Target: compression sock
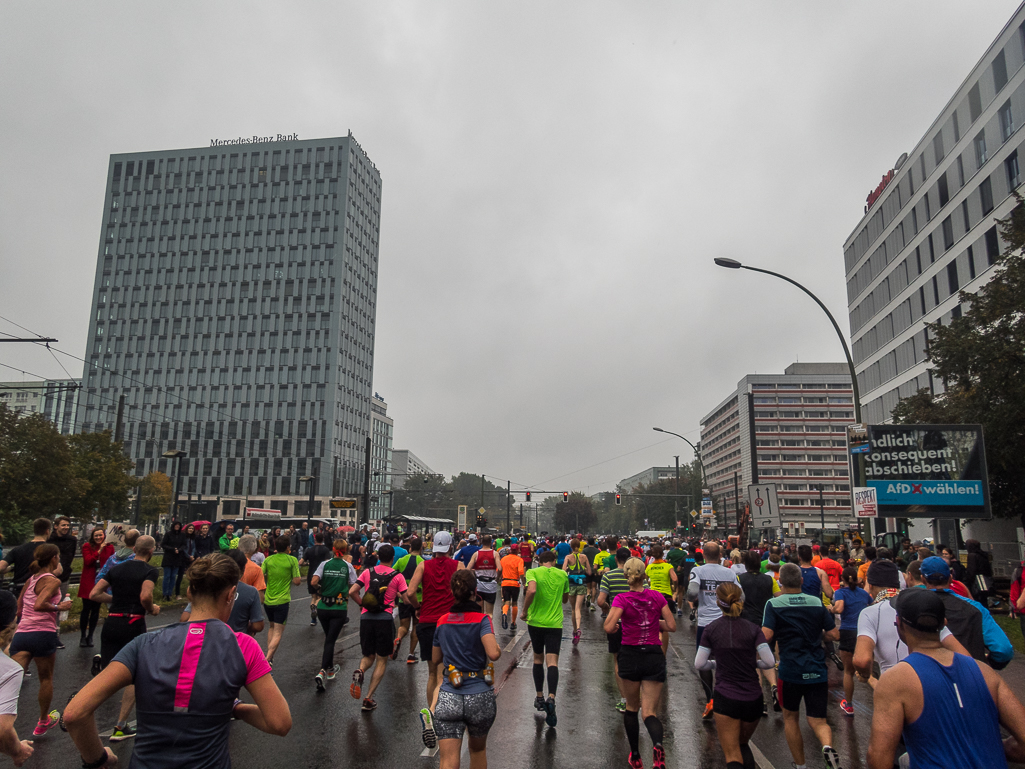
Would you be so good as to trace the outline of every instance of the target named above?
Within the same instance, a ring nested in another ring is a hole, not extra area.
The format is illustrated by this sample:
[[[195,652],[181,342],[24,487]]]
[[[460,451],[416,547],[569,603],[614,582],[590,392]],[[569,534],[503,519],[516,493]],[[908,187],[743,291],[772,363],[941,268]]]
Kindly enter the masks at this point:
[[[658,717],[652,715],[645,718],[644,723],[646,729],[652,741],[653,745],[660,745],[663,741],[663,727],[662,723]]]
[[[635,754],[639,754],[639,727],[638,712],[628,710],[623,712],[624,726],[629,742],[631,753]]]
[[[559,667],[552,665],[547,668],[547,674],[548,692],[549,696],[554,696],[557,690],[559,679]]]
[[[714,680],[712,670],[700,670],[698,673],[705,693],[706,701],[713,699],[713,682]]]
[[[508,615],[509,611],[509,605],[507,604],[503,604],[502,608],[502,612],[504,615]]]
[[[534,663],[532,673],[535,686],[535,691],[539,693],[543,693],[545,674],[544,666],[543,663]]]
[[[745,769],[744,764],[737,762],[728,762],[725,769]]]
[[[744,769],[757,769],[757,765],[752,751],[749,745],[745,743],[740,745],[740,750],[743,760],[743,765]]]
[[[511,621],[514,625],[515,624],[517,619],[518,613],[518,606],[513,606],[512,609],[512,617]]]

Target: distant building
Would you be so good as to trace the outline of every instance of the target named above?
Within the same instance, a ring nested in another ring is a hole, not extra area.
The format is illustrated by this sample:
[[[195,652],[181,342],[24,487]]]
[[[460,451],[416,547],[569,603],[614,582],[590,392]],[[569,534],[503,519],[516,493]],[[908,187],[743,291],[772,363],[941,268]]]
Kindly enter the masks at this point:
[[[843,244],[853,356],[858,378],[865,423],[887,423],[898,400],[925,389],[941,393],[943,384],[931,376],[925,356],[930,341],[926,323],[948,322],[962,314],[959,291],[976,292],[990,280],[995,259],[1004,247],[995,220],[1005,218],[1016,205],[1014,193],[1021,185],[1025,143],[1020,129],[1025,120],[1025,6],[1021,5],[910,151],[902,154],[869,195],[863,217]]]
[[[630,493],[642,485],[649,485],[661,480],[672,479],[676,479],[676,466],[670,467],[652,467],[638,473],[628,478],[621,480],[617,486],[617,490],[624,494]]]
[[[410,475],[421,474],[437,474],[430,467],[409,450],[394,449],[392,453],[393,478],[392,489],[402,488]]]
[[[701,456],[707,481],[710,486],[719,527],[735,530],[737,509],[743,512],[747,497],[747,487],[754,483],[776,483],[783,525],[803,523],[810,537],[821,529],[819,490],[821,484],[827,535],[846,529],[852,521],[849,472],[846,444],[846,425],[854,421],[853,391],[846,363],[794,363],[781,374],[750,374],[740,380],[736,389],[701,420]]]
[[[376,391],[370,400],[372,434],[371,483],[370,490],[371,498],[369,519],[373,522],[379,521],[387,515],[390,508],[392,481],[392,445],[394,429],[394,420],[387,416],[387,403]]]
[[[76,412],[82,379],[71,379],[0,383],[0,404],[6,405],[17,413],[41,413],[50,421],[54,423],[60,433],[68,435],[76,432]]]

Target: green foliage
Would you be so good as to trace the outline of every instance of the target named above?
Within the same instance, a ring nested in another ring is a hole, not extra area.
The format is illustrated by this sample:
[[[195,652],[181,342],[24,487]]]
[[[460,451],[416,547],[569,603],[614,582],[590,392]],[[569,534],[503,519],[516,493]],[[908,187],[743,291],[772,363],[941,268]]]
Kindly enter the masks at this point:
[[[446,481],[442,476],[435,475],[415,474],[407,477],[402,488],[394,490],[391,505],[391,514],[456,519],[458,505],[467,505],[468,527],[472,529],[477,510],[481,505],[481,476],[463,472]],[[488,526],[504,528],[506,517],[506,490],[484,479],[484,504]],[[518,508],[512,522],[518,520]]]
[[[113,441],[110,430],[96,433],[82,433],[70,436],[67,440],[72,453],[75,474],[87,484],[86,492],[78,500],[77,518],[106,517],[121,518],[125,516],[129,490],[137,483],[137,479],[128,474],[135,464],[124,455],[122,443]]]
[[[1025,206],[1017,192],[1018,205],[1000,225],[1001,233],[1008,247],[995,266],[990,281],[976,294],[961,292],[958,299],[968,308],[963,315],[945,326],[939,323],[928,324],[930,340],[928,358],[934,376],[945,384],[945,392],[934,397],[924,390],[899,402],[892,415],[899,423],[978,423],[983,425],[993,511],[998,517],[1013,517],[1025,511],[1025,466],[1020,459],[1025,436],[1025,241]]]
[[[677,519],[685,526],[690,526],[693,522],[689,514],[690,510],[699,508],[701,496],[701,475],[699,466],[696,461],[690,465],[681,465],[678,492],[676,478],[663,479],[637,488],[625,498],[631,502],[632,516],[631,531],[648,529],[652,530],[675,529]],[[645,518],[649,522],[645,526]]]
[[[590,498],[578,492],[571,492],[568,501],[556,504],[554,524],[557,532],[577,531],[582,532],[593,532],[597,522],[597,518]]]
[[[88,489],[88,482],[78,475],[73,454],[66,438],[57,431],[53,424],[40,414],[20,415],[0,404],[0,490],[0,506],[7,514],[9,520],[31,520],[40,516],[53,517],[57,515],[75,513],[78,502]]]
[[[139,523],[147,523],[156,522],[159,516],[169,510],[172,496],[172,484],[170,478],[162,472],[154,471],[144,477],[139,487],[140,501]]]

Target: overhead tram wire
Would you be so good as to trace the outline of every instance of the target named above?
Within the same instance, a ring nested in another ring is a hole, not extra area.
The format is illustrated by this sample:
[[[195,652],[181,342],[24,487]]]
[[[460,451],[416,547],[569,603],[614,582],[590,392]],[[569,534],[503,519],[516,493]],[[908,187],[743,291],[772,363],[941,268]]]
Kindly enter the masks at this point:
[[[597,462],[591,465],[554,477],[542,482],[537,485],[543,485],[555,480],[558,480],[601,465],[654,447],[670,441],[673,439],[669,439],[653,443],[611,458]]]

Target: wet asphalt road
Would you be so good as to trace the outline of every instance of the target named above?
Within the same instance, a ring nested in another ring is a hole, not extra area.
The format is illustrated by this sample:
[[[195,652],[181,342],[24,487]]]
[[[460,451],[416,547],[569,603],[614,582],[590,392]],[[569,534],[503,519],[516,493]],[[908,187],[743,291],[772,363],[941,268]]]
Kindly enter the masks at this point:
[[[359,702],[348,695],[351,672],[359,664],[358,616],[354,610],[336,648],[336,658],[343,670],[325,693],[317,694],[312,678],[319,666],[324,636],[320,627],[310,627],[304,585],[294,589],[290,619],[275,660],[274,676],[290,705],[294,726],[286,738],[268,736],[240,722],[231,726],[231,752],[234,766],[315,769],[330,767],[415,769],[438,766],[438,757],[424,755],[417,712],[424,704],[427,664],[406,665],[406,643],[398,661],[391,662],[376,696],[378,710],[362,714]],[[516,636],[496,623],[503,658],[496,664],[498,717],[487,742],[491,767],[560,768],[625,767],[627,742],[620,714],[613,708],[618,697],[599,613],[584,613],[582,643],[573,647],[571,620],[567,611],[560,667],[557,728],[548,728],[533,707],[532,661],[525,625],[520,621]],[[668,767],[725,768],[713,723],[702,721],[703,692],[692,666],[695,630],[684,616],[671,640],[668,680],[661,705]],[[867,686],[857,685],[854,718],[843,715],[837,704],[842,696],[841,676],[830,664],[832,697],[829,719],[845,769],[864,767],[871,715],[871,692]],[[89,662],[100,644],[94,649],[78,648],[78,633],[62,636],[68,648],[58,653],[53,707],[62,709],[73,692],[89,681]],[[791,760],[784,738],[782,716],[769,711],[752,740],[762,769],[789,769]],[[26,767],[79,767],[81,762],[69,737],[56,729],[36,741],[36,753]],[[38,680],[34,675],[23,683],[16,729],[21,737],[28,737],[36,721]],[[99,730],[108,733],[117,716],[119,696],[97,710]],[[814,736],[804,726],[808,766],[822,766]],[[132,740],[113,746],[126,767],[131,751]],[[650,766],[650,741],[641,728],[641,750],[646,766]],[[1016,661],[1006,672],[1022,681],[1025,665]],[[148,625],[167,624],[173,618],[166,612]],[[257,637],[265,646],[266,630]],[[468,766],[466,747],[462,766]]]

